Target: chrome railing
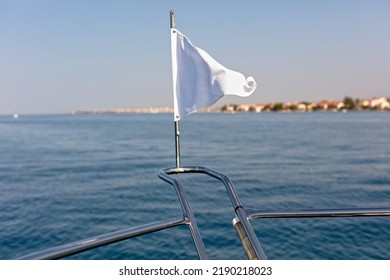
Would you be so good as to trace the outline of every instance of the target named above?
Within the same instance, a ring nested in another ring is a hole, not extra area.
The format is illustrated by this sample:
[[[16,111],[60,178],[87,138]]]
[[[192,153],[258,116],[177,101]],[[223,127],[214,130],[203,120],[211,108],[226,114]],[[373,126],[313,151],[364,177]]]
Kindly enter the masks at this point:
[[[207,253],[198,227],[181,182],[172,176],[176,174],[193,173],[200,173],[208,175],[221,181],[225,187],[234,209],[235,217],[233,220],[233,225],[237,232],[247,256],[250,259],[267,259],[259,241],[251,225],[250,220],[265,218],[307,218],[340,217],[375,216],[390,216],[390,208],[365,208],[343,209],[306,209],[284,210],[271,210],[245,209],[242,205],[231,181],[226,175],[211,169],[205,167],[195,166],[188,166],[190,167],[170,168],[160,171],[158,175],[160,178],[174,187],[176,191],[182,210],[181,215],[155,222],[121,230],[66,244],[27,255],[19,259],[59,259],[99,247],[132,238],[138,236],[182,225],[188,225],[199,259],[208,259]]]

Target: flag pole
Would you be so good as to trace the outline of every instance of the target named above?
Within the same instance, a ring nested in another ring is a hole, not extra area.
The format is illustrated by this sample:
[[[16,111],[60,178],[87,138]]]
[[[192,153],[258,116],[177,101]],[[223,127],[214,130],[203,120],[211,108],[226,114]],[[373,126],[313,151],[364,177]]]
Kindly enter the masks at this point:
[[[179,121],[175,121],[175,141],[176,159],[176,168],[180,168],[180,139],[179,134],[180,136],[179,125]]]
[[[180,137],[179,124],[179,120],[175,119],[174,123],[175,131],[175,145],[176,163],[176,168],[180,168]],[[170,29],[175,28],[174,16],[174,12],[172,9],[170,12]]]

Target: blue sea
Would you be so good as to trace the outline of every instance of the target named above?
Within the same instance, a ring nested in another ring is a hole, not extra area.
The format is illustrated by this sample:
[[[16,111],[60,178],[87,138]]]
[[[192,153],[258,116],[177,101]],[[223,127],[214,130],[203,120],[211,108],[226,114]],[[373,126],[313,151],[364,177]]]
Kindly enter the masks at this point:
[[[129,114],[125,115],[22,115],[17,119],[0,115],[0,259],[15,259],[35,251],[113,231],[180,215],[181,211],[174,189],[158,178],[158,171],[175,165],[173,116],[169,114]],[[390,207],[390,112],[316,113],[239,113],[235,114],[201,113],[188,116],[180,123],[181,137],[181,165],[202,165],[219,171],[231,177],[243,207],[264,209]],[[390,259],[390,217],[354,218],[268,219],[251,221],[268,259]],[[220,182],[201,174],[184,174],[179,177],[184,184],[210,259],[246,259],[245,254],[232,226],[234,212],[224,187]],[[198,259],[187,227],[182,226],[128,240],[80,254],[68,259]]]

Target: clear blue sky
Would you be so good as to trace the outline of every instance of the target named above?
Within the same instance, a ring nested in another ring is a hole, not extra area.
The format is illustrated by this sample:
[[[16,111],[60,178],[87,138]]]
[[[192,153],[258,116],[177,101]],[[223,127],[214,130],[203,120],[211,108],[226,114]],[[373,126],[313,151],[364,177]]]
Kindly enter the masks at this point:
[[[172,87],[170,50],[169,10],[175,10],[176,27],[190,39],[193,44],[205,50],[226,67],[254,77],[259,85],[253,96],[245,99],[229,97],[222,99],[218,104],[259,102],[311,101],[341,99],[348,95],[353,97],[366,98],[378,96],[390,96],[390,1],[386,0],[276,1],[247,0],[237,1],[222,0],[206,1],[128,1],[122,0],[104,1],[0,0],[0,114],[17,113],[65,113],[80,109],[164,106],[172,106]]]

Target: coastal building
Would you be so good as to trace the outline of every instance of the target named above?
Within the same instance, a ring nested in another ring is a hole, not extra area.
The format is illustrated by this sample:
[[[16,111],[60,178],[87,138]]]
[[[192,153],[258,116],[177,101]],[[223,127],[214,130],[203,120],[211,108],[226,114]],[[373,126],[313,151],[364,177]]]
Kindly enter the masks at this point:
[[[338,103],[336,108],[338,109],[336,110],[340,110],[344,108],[345,106],[346,105],[342,102],[340,102]]]
[[[374,109],[385,110],[389,110],[390,108],[390,104],[387,98],[383,97],[379,97],[381,98],[376,98],[371,100],[370,105],[371,108]]]
[[[307,107],[304,103],[299,103],[297,106],[297,110],[301,112],[305,112]]]

